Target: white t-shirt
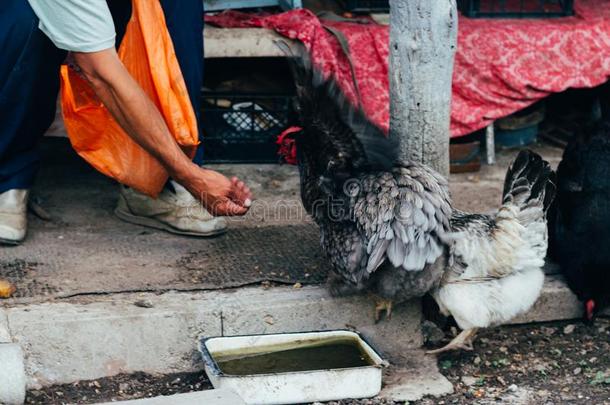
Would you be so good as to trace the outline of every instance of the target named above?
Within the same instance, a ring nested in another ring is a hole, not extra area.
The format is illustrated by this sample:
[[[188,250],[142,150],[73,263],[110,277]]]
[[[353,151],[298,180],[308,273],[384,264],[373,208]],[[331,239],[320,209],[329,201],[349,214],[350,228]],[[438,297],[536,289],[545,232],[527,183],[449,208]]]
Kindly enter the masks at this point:
[[[33,10],[40,20],[39,27],[51,40],[58,48],[69,51],[82,52],[96,52],[114,47],[116,34],[112,17],[105,0],[28,0]]]

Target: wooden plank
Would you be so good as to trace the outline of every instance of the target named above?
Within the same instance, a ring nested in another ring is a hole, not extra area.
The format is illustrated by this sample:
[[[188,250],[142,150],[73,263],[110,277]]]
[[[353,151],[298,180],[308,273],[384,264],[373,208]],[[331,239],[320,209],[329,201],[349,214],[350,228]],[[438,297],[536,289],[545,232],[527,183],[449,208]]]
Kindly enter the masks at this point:
[[[218,11],[228,9],[250,8],[261,7],[280,6],[286,10],[302,7],[302,0],[204,0],[204,6],[206,11]]]
[[[300,0],[279,0],[279,3],[281,7],[287,10],[291,9],[302,8],[302,1]]]
[[[241,28],[233,29],[219,28],[207,25],[204,31],[205,53],[205,58],[218,58],[237,57],[241,58],[260,57],[285,57],[284,53],[278,48],[274,41],[280,40],[292,45],[293,41],[281,36],[272,30],[260,28]]]

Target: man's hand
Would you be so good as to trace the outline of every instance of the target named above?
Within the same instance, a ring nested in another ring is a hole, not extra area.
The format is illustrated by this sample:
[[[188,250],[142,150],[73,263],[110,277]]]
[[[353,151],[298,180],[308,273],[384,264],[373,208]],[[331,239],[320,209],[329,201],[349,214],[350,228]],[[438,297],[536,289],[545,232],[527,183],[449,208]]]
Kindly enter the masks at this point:
[[[214,215],[221,216],[233,216],[244,215],[248,210],[252,202],[252,195],[250,189],[241,181],[234,177],[230,180],[223,175],[215,171],[201,168],[194,164],[192,171],[186,179],[175,179],[180,183],[194,196],[202,202],[207,210]]]

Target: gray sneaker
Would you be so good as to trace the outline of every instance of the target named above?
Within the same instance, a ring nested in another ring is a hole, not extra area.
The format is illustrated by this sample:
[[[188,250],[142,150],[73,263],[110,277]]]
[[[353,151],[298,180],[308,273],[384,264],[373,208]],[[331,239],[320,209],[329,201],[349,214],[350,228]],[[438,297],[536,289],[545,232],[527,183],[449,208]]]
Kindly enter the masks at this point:
[[[127,222],[167,231],[175,234],[202,237],[218,235],[225,232],[227,228],[226,220],[221,217],[214,217],[183,187],[172,181],[174,192],[166,188],[160,194],[156,200],[131,188],[123,186],[120,187],[120,193],[115,213],[119,218]]]
[[[29,190],[21,189],[12,189],[0,194],[0,244],[17,245],[23,241],[26,235],[27,229],[27,203]]]

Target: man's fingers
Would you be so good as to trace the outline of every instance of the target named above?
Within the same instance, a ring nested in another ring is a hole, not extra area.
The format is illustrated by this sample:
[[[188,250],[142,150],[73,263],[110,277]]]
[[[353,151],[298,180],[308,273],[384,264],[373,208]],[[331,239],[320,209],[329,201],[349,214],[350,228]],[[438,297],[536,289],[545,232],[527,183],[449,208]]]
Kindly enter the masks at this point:
[[[213,211],[215,215],[222,216],[239,216],[244,215],[248,212],[248,208],[239,205],[231,201],[226,201],[214,207]]]
[[[246,197],[243,205],[246,207],[250,207],[252,203],[252,194],[250,190],[247,186],[245,186],[244,191]]]
[[[231,192],[230,197],[234,202],[242,206],[247,208],[251,206],[252,200],[252,195],[250,189],[246,186],[244,182],[241,181],[234,176],[231,181],[232,181],[232,188]]]

